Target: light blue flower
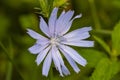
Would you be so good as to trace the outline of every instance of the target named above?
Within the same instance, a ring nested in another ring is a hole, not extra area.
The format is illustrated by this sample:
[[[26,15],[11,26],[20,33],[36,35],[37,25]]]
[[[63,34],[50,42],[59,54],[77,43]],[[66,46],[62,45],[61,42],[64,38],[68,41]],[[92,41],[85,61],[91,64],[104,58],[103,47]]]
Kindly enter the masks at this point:
[[[76,16],[73,18],[74,11],[67,11],[66,13],[64,10],[58,18],[57,17],[58,8],[54,8],[51,14],[49,19],[48,24],[45,21],[41,16],[40,19],[40,24],[39,26],[41,30],[47,37],[45,37],[34,31],[30,29],[29,28],[27,33],[33,38],[36,39],[36,44],[29,48],[29,51],[33,54],[38,54],[36,60],[37,65],[38,65],[44,60],[43,64],[42,73],[44,76],[48,76],[49,71],[52,61],[53,61],[56,68],[56,70],[58,70],[60,74],[60,76],[69,75],[70,73],[65,64],[62,58],[62,54],[64,56],[72,67],[75,72],[78,73],[80,70],[76,63],[76,62],[81,65],[84,66],[87,64],[87,61],[76,51],[70,47],[72,44],[72,46],[87,47],[93,47],[94,43],[93,41],[83,40],[85,39],[89,37],[90,37],[89,31],[92,30],[91,27],[86,27],[75,30],[71,32],[67,33],[71,26],[74,19],[82,17],[81,16],[81,14]],[[70,46],[68,46],[69,44]]]

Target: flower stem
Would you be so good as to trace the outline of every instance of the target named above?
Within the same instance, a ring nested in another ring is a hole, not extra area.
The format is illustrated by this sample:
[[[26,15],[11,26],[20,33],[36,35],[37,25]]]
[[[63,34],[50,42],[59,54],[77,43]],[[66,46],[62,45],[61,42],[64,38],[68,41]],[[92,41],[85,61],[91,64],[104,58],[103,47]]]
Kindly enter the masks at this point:
[[[3,45],[1,41],[0,42],[0,46],[4,51],[5,55],[6,55],[8,60],[11,62],[12,62],[11,58],[9,57],[8,52],[4,45]]]
[[[7,57],[9,61],[8,62],[7,71],[6,76],[6,80],[11,80],[12,70],[12,60],[10,56],[9,57],[8,53],[9,52],[2,43],[1,41],[0,44],[0,45],[3,50],[4,50]]]
[[[99,19],[97,14],[96,7],[94,1],[95,0],[88,0],[90,5],[91,10],[91,14],[92,14],[95,26],[96,29],[100,29],[101,27]]]
[[[8,62],[8,68],[6,78],[6,80],[11,80],[12,74],[12,66],[13,66],[11,62]]]
[[[106,35],[111,35],[112,33],[112,31],[108,30],[98,29],[100,30],[95,30],[92,32],[101,34]]]
[[[24,80],[21,74],[20,73],[20,72],[17,66],[12,59],[13,59],[13,47],[10,39],[9,44],[9,49],[11,50],[9,50],[5,47],[1,41],[0,42],[0,46],[3,50],[8,60],[8,68],[7,66],[8,69],[6,75],[6,79],[4,80],[13,80],[11,79],[13,66],[16,66],[14,68],[16,69],[19,75],[21,80]],[[9,55],[10,54],[12,55]]]

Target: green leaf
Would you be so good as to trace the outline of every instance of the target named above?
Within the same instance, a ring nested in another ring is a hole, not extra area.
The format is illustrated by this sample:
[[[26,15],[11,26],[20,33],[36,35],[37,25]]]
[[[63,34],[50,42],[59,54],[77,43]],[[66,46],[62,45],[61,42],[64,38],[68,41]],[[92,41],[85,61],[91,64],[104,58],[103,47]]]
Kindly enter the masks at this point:
[[[112,41],[113,51],[113,55],[118,56],[116,55],[120,54],[120,20],[115,26],[113,31],[112,34]]]
[[[110,80],[113,76],[119,72],[119,65],[120,63],[113,61],[112,61],[107,58],[105,58],[101,60],[96,67],[91,77],[90,76],[90,80]]]
[[[76,50],[79,51],[80,54],[86,59],[88,64],[86,65],[90,67],[95,67],[99,61],[103,58],[107,57],[105,54],[105,53],[92,49],[84,49],[80,50]]]
[[[111,55],[110,47],[106,44],[103,40],[96,36],[93,36],[96,41],[104,48],[107,53]]]
[[[50,5],[48,4],[48,0],[39,0],[40,6],[41,11],[42,9],[42,15],[45,15],[43,16],[48,17],[50,12]]]

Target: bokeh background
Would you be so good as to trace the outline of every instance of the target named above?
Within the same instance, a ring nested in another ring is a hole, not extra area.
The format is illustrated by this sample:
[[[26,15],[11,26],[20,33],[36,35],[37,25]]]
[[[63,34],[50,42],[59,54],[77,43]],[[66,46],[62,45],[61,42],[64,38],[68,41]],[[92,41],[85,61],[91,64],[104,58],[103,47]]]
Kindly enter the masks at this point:
[[[120,0],[0,0],[0,80],[50,80],[49,75],[47,78],[43,76],[41,71],[42,69],[42,64],[39,66],[36,65],[35,60],[37,55],[30,54],[30,52],[28,52],[28,48],[34,44],[35,40],[33,40],[26,32],[26,28],[30,28],[36,31],[41,34],[42,34],[40,30],[39,29],[39,16],[43,16],[46,20],[47,21],[49,17],[49,15],[51,11],[54,7],[59,7],[60,11],[59,10],[59,14],[64,8],[66,11],[70,9],[75,10],[75,15],[82,13],[82,18],[74,20],[71,30],[73,30],[82,27],[88,26],[92,26],[93,30],[91,32],[91,38],[88,39],[95,41],[95,46],[92,48],[88,48],[72,47],[75,49],[88,61],[88,63],[86,67],[79,66],[81,70],[81,72],[77,74],[73,70],[64,58],[65,63],[71,72],[70,76],[63,77],[63,78],[59,76],[59,74],[53,66],[52,68],[53,72],[52,70],[53,75],[52,80],[120,80],[120,27]],[[44,4],[44,1],[49,2],[46,4]]]

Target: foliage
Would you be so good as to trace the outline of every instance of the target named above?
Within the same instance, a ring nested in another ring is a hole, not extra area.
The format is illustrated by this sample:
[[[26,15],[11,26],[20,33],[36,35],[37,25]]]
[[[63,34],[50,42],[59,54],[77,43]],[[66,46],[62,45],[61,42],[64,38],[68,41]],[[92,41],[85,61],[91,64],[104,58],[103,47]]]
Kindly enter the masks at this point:
[[[120,20],[120,1],[118,0],[0,0],[0,80],[53,80],[120,80],[120,76],[119,78],[120,72]],[[48,19],[51,12],[51,10],[55,7],[59,7],[60,11],[59,13],[64,9],[66,10],[71,9],[75,10],[75,15],[82,13],[82,18],[78,19],[76,19],[73,23],[71,30],[86,26],[92,26],[93,30],[91,32],[91,40],[94,40],[95,44],[96,45],[92,48],[75,48],[87,61],[88,63],[86,67],[79,66],[81,70],[80,73],[76,74],[64,58],[66,66],[70,69],[71,75],[63,77],[60,77],[59,74],[53,66],[50,72],[52,74],[47,77],[42,76],[42,65],[38,66],[36,65],[35,60],[36,56],[29,53],[27,49],[34,44],[34,40],[29,37],[26,33],[26,28],[31,28],[38,32],[39,32],[39,16],[43,16],[47,22]]]

